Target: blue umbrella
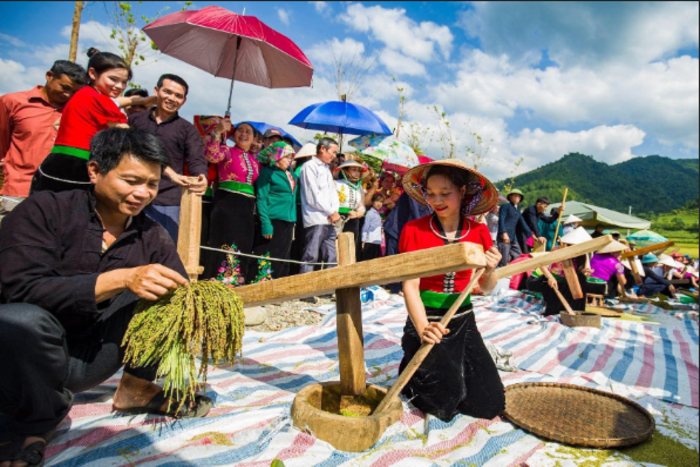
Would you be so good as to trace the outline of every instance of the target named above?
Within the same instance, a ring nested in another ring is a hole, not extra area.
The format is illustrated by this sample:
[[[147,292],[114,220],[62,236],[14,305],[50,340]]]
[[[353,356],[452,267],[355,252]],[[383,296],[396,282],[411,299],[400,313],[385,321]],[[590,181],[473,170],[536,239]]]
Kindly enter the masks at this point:
[[[236,128],[241,123],[248,123],[259,132],[263,134],[268,130],[272,129],[276,130],[280,132],[282,136],[288,137],[292,140],[295,151],[298,151],[302,145],[290,134],[281,128],[262,122],[243,121],[236,124]]]
[[[289,123],[302,128],[330,132],[340,134],[366,135],[370,134],[389,135],[393,133],[384,122],[372,111],[362,106],[342,101],[329,101],[327,102],[314,104],[304,109],[291,119]]]

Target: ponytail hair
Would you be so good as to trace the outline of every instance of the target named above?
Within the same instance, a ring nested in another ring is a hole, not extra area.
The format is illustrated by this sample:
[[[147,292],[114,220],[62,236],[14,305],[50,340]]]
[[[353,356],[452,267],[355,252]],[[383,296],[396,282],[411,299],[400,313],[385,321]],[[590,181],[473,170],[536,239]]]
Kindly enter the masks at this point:
[[[131,68],[127,64],[124,59],[115,54],[108,52],[102,52],[93,47],[92,47],[88,49],[87,53],[89,60],[87,67],[88,69],[93,68],[98,76],[109,70],[117,68],[127,70],[128,74],[128,80],[131,80],[133,76]],[[88,84],[94,84],[88,76]]]

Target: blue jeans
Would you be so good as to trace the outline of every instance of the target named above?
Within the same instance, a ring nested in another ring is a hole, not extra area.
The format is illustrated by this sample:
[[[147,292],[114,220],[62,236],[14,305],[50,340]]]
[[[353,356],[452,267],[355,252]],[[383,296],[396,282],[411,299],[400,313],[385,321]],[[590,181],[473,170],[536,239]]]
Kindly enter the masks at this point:
[[[166,206],[149,204],[144,210],[144,213],[151,219],[163,226],[173,240],[176,246],[177,245],[178,238],[180,210],[180,206]]]
[[[336,247],[335,243],[337,236],[334,225],[328,224],[326,225],[316,225],[304,228],[305,245],[301,261],[313,263],[319,262],[332,263],[336,263]],[[300,273],[312,272],[316,266],[304,264],[300,266]],[[325,266],[326,269],[334,266]]]

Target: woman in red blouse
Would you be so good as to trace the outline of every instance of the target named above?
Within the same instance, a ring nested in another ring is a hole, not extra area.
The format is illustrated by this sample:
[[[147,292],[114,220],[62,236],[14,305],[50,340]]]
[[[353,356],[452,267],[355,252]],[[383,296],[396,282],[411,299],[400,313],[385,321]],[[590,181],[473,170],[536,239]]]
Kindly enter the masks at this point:
[[[121,111],[121,107],[132,105],[150,106],[155,103],[156,96],[145,98],[139,96],[119,97],[132,77],[131,70],[122,58],[114,54],[89,48],[88,72],[89,82],[69,100],[64,109],[53,149],[37,170],[32,181],[30,193],[41,191],[61,191],[75,189],[88,189],[91,185],[87,171],[87,164],[90,154],[90,141],[95,134],[104,129],[117,126],[128,128],[126,114]]]
[[[402,392],[416,407],[445,421],[451,420],[457,413],[489,419],[499,415],[505,406],[504,389],[494,363],[476,326],[470,298],[461,306],[447,328],[438,323],[470,281],[472,270],[466,270],[448,274],[404,281],[403,287],[409,318],[406,323],[402,340],[404,355],[399,370],[401,372],[424,342],[436,345]],[[412,197],[432,210],[433,214],[408,222],[402,230],[399,243],[400,253],[441,246],[458,242],[471,242],[483,246],[488,266],[479,283],[482,292],[489,293],[496,284],[495,269],[501,258],[485,225],[467,218],[488,212],[497,202],[497,191],[490,181],[460,161],[453,159],[433,162],[416,167],[407,172],[403,180],[404,189]]]

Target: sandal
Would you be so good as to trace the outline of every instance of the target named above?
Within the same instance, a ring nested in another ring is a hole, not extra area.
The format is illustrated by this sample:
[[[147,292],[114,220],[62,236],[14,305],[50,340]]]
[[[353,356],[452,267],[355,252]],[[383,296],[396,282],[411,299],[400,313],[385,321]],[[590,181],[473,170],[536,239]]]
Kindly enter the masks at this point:
[[[145,406],[139,407],[135,407],[124,409],[120,409],[113,407],[116,411],[131,415],[144,414],[153,414],[171,417],[176,419],[202,417],[206,416],[213,404],[212,399],[204,395],[195,395],[194,403],[194,407],[190,407],[190,403],[186,403],[176,412],[177,404],[173,402],[170,406],[170,410],[164,412],[161,408],[168,400],[165,396],[163,391],[159,391]]]
[[[44,439],[44,442],[38,441],[32,443],[25,447],[22,446],[27,438],[34,435],[20,435],[15,437],[7,444],[0,445],[0,462],[13,461],[21,460],[27,463],[29,467],[39,467],[43,466],[45,460],[44,455],[46,447],[53,438],[56,430],[55,429],[43,434],[36,435]]]

